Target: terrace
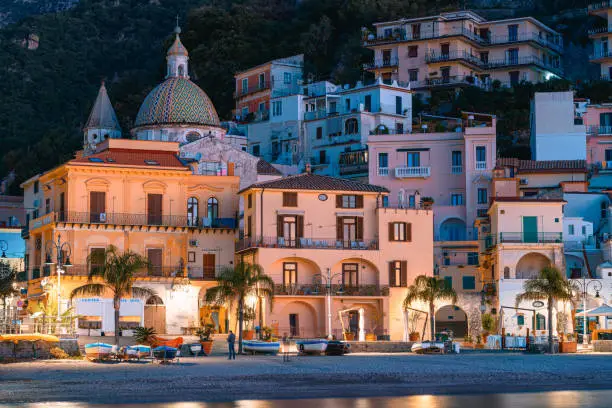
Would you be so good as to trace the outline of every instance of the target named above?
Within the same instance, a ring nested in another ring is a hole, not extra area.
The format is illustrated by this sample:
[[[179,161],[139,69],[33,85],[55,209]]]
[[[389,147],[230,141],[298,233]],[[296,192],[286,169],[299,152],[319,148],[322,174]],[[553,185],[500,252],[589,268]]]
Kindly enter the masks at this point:
[[[351,285],[333,284],[330,289],[333,296],[388,296],[389,292],[389,287],[375,284],[365,285]],[[327,285],[318,283],[312,284],[277,284],[274,288],[274,296],[324,296],[328,289]]]
[[[299,238],[287,239],[283,237],[246,237],[235,243],[235,251],[242,251],[257,248],[300,249],[344,250],[378,250],[378,239],[360,240],[341,240],[326,238]]]

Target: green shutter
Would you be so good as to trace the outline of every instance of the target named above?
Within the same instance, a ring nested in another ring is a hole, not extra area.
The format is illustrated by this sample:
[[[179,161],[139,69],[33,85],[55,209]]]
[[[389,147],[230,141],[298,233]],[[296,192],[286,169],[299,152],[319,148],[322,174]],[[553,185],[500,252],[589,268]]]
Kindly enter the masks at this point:
[[[475,277],[473,276],[463,276],[462,281],[463,279],[463,289],[466,290],[474,290],[475,288]]]
[[[445,276],[444,279],[445,284],[446,288],[452,288],[452,277],[450,276]]]

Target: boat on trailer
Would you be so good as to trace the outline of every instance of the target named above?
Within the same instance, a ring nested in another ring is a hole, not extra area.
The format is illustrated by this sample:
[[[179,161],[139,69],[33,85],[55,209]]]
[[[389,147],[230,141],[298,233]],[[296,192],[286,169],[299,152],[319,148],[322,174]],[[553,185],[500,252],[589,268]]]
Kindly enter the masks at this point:
[[[257,353],[276,354],[279,352],[280,346],[280,342],[267,342],[255,340],[243,340],[242,344],[244,352],[248,352],[253,354]]]
[[[85,345],[85,353],[87,358],[91,360],[101,360],[106,359],[111,357],[113,350],[114,346],[109,344],[97,342],[98,343],[91,343]]]
[[[297,340],[296,343],[298,349],[300,353],[305,354],[323,354],[327,349],[328,344],[328,340],[324,339],[305,339],[303,340]]]

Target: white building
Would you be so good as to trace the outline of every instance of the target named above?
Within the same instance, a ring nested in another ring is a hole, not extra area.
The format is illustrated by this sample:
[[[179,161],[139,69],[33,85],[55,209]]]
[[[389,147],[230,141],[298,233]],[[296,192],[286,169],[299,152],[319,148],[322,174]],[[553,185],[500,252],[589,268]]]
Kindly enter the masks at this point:
[[[576,120],[577,113],[572,91],[567,92],[554,92],[536,93],[531,103],[531,144],[532,158],[537,161],[552,160],[586,160],[586,127]]]

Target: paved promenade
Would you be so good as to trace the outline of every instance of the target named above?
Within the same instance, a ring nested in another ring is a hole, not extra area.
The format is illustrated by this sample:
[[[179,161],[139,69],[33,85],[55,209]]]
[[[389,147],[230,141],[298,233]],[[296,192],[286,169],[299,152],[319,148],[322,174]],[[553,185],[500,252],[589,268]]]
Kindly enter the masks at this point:
[[[157,364],[127,363],[96,364],[85,361],[47,361],[0,365],[0,403],[22,404],[28,402],[68,401],[96,403],[139,403],[191,401],[223,401],[249,399],[267,399],[386,396],[421,394],[470,394],[559,390],[612,389],[612,355],[542,355],[469,353],[458,355],[423,356],[411,354],[355,354],[342,357],[297,357],[284,364],[281,356],[239,356],[236,361],[229,362],[223,357],[182,358],[178,365],[161,366]]]

